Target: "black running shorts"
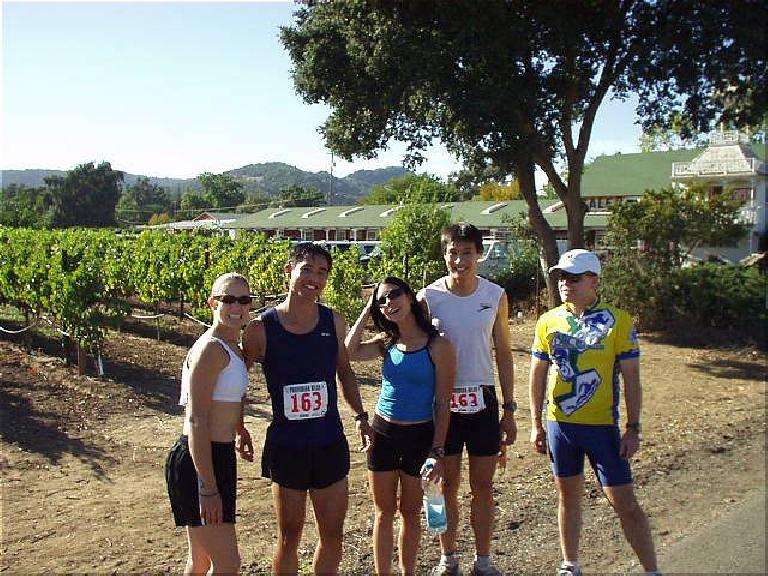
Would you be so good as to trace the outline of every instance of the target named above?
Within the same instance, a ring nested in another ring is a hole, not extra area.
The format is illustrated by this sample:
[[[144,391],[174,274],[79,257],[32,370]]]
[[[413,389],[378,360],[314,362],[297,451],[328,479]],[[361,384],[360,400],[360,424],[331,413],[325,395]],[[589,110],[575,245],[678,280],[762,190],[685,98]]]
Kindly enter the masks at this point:
[[[181,436],[171,449],[166,461],[165,472],[168,493],[176,525],[181,526],[201,526],[198,493],[198,479],[189,448],[188,436]],[[237,480],[235,447],[234,442],[211,442],[212,460],[218,491],[221,496],[223,507],[223,523],[234,523],[236,512],[236,484]]]
[[[349,446],[345,437],[330,445],[312,448],[292,448],[274,445],[267,431],[262,458],[262,477],[271,479],[274,483],[286,488],[298,490],[305,490],[326,488],[343,479],[349,474],[350,466]]]
[[[434,434],[434,425],[432,421],[407,425],[390,423],[376,413],[371,423],[374,430],[374,442],[367,455],[367,463],[369,471],[380,472],[400,470],[411,476],[419,477],[421,468],[425,461],[431,448]]]
[[[472,414],[460,414],[452,411],[445,446],[445,456],[461,454],[465,445],[470,456],[494,456],[498,454],[501,446],[501,435],[499,425],[499,407],[494,386],[483,386],[483,394],[486,408],[479,412]]]

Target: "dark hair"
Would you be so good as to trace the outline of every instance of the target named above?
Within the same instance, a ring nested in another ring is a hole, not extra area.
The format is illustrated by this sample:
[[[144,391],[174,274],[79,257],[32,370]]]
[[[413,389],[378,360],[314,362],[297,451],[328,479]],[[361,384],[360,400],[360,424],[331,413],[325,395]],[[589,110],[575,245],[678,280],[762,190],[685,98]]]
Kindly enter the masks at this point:
[[[441,232],[441,248],[444,253],[448,243],[458,241],[473,242],[478,252],[482,254],[483,250],[483,240],[482,235],[478,228],[471,224],[467,223],[455,223],[443,228]]]
[[[392,276],[387,276],[379,283],[374,287],[374,300],[376,297],[379,285],[384,284],[391,284],[403,289],[411,301],[411,311],[414,315],[417,326],[428,335],[430,340],[434,337],[438,335],[438,331],[433,327],[424,308],[417,302],[415,294],[408,284],[400,278]],[[397,324],[387,319],[381,311],[378,305],[374,301],[374,304],[371,308],[371,315],[374,325],[378,331],[384,332],[387,337],[386,346],[387,348],[393,345],[399,340],[400,334]]]
[[[326,259],[328,266],[328,271],[330,272],[332,265],[332,257],[330,253],[321,246],[310,242],[302,242],[295,245],[292,250],[290,258],[290,264],[295,265],[307,259],[307,257],[317,256],[321,256]]]

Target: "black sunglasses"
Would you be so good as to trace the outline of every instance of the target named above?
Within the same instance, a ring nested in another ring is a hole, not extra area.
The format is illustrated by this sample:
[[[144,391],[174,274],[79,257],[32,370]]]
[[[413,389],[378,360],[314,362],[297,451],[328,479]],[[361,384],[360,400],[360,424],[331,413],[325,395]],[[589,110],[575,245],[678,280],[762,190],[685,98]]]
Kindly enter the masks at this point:
[[[594,274],[588,272],[576,274],[561,271],[559,275],[559,279],[565,281],[570,281],[574,283],[578,283],[583,277],[588,276],[594,276]]]
[[[228,294],[220,295],[213,296],[214,299],[225,304],[233,304],[236,302],[242,305],[250,305],[252,302],[252,297],[249,295],[240,296],[236,296]]]
[[[393,300],[401,296],[405,293],[404,289],[398,287],[379,297],[375,300],[378,306],[384,306],[388,300]]]

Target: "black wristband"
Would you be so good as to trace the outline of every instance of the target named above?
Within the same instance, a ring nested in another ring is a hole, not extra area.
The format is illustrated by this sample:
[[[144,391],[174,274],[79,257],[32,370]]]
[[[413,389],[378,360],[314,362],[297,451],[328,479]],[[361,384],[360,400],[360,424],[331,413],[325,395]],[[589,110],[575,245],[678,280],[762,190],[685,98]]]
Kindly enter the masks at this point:
[[[641,426],[640,422],[634,422],[632,423],[627,423],[625,427],[626,427],[627,430],[633,430],[637,432],[638,434],[641,430]]]
[[[369,417],[368,413],[364,411],[354,416],[354,420],[358,422],[363,421],[368,421]]]
[[[503,402],[501,406],[505,410],[507,410],[513,413],[517,410],[518,406],[516,402],[514,401],[511,401],[507,402]]]

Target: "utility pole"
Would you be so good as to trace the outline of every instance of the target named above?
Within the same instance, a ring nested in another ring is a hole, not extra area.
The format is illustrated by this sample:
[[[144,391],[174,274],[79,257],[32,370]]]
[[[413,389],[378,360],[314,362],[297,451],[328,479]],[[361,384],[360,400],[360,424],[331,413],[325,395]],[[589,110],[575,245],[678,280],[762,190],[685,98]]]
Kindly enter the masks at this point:
[[[327,199],[327,204],[328,206],[332,205],[333,191],[333,176],[334,158],[334,154],[331,149],[331,163],[329,181],[329,189]]]

